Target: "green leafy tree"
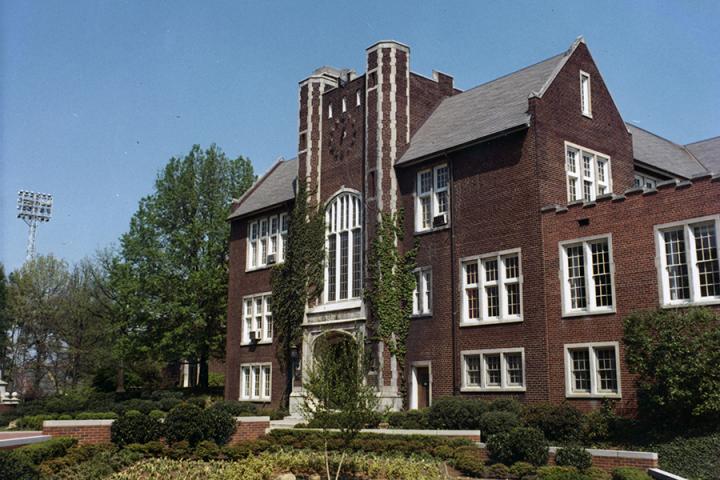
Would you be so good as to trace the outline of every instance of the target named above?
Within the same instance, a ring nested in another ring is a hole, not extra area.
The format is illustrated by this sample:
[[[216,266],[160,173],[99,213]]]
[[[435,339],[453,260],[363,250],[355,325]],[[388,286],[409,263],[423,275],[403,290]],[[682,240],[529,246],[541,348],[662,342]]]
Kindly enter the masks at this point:
[[[327,443],[329,428],[338,428],[341,434],[343,451],[335,477],[339,478],[343,462],[350,444],[358,434],[374,417],[378,402],[374,389],[365,383],[366,368],[363,360],[364,356],[356,338],[345,334],[326,334],[317,339],[314,344],[314,353],[311,366],[303,383],[304,399],[301,408],[305,417],[310,418],[322,428],[325,445],[326,472],[328,480],[332,478],[330,473]]]
[[[686,310],[672,309],[634,312],[624,320],[624,342],[626,346],[626,360],[631,372],[638,374],[637,385],[641,412],[661,422],[674,422],[679,425],[720,420],[720,320],[718,313],[706,308],[694,308]]]
[[[145,351],[156,354],[165,361],[196,359],[200,364],[200,384],[208,386],[208,361],[211,355],[222,355],[224,348],[228,266],[229,227],[227,220],[232,199],[240,196],[249,188],[255,179],[251,162],[242,156],[231,160],[215,144],[204,151],[197,144],[182,158],[173,157],[157,176],[154,192],[141,200],[137,211],[131,219],[130,230],[121,237],[121,265],[116,266],[116,278],[125,285],[116,285],[117,289],[123,291],[125,314],[133,319],[129,322],[135,330],[141,332]]]
[[[308,302],[317,299],[323,287],[323,270],[325,250],[324,241],[325,226],[323,212],[308,203],[308,194],[306,183],[301,181],[298,185],[294,206],[289,218],[287,248],[284,262],[274,267],[271,274],[271,286],[273,297],[273,323],[274,335],[278,344],[276,353],[280,364],[285,368],[287,382],[281,402],[287,407],[292,389],[293,367],[291,359],[291,352],[299,347],[302,341],[302,324]]]
[[[403,211],[401,210],[394,214],[383,212],[370,251],[368,260],[369,276],[369,286],[364,293],[369,302],[378,337],[386,344],[391,355],[395,356],[399,364],[403,366],[407,348],[407,340],[412,312],[412,294],[416,284],[414,272],[417,246],[403,253],[398,249],[403,239]],[[403,369],[400,369],[400,387],[402,398],[406,397],[406,380]]]

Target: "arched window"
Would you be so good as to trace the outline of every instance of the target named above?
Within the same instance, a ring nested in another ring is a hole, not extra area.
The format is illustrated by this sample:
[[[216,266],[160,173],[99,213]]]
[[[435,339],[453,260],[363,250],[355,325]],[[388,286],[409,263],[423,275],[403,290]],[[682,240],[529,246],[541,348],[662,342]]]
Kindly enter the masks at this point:
[[[331,302],[357,298],[361,297],[362,267],[361,253],[362,245],[362,205],[359,195],[349,192],[338,194],[326,208],[326,243],[327,257],[325,273],[325,302]]]

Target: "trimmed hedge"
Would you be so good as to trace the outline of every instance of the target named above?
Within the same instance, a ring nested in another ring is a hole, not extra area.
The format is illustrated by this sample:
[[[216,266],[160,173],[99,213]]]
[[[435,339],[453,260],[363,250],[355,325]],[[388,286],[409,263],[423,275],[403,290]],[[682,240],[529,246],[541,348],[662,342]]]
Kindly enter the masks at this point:
[[[210,408],[202,411],[200,418],[204,428],[203,441],[211,441],[216,445],[225,445],[235,431],[237,426],[235,417],[225,411]]]
[[[195,445],[199,442],[205,439],[206,430],[204,426],[202,416],[203,410],[196,405],[188,403],[183,403],[173,408],[168,414],[165,419],[164,426],[166,440],[171,443],[186,441],[191,445]]]
[[[547,463],[548,451],[548,444],[542,432],[534,428],[518,427],[508,432],[502,433],[492,436],[487,443],[488,454],[491,461],[508,465],[518,462],[527,462],[537,466],[545,465]]]
[[[652,446],[651,450],[658,452],[660,468],[687,478],[700,479],[719,479],[720,465],[720,433],[711,435],[689,438],[679,438],[667,443]]]
[[[556,455],[555,461],[558,466],[570,466],[582,471],[589,469],[592,465],[592,455],[583,448],[581,447],[567,447],[559,450]]]
[[[519,426],[520,426],[520,420],[516,414],[510,411],[495,410],[483,413],[480,418],[480,430],[484,438],[488,438],[495,434],[507,432]]]
[[[439,429],[479,429],[481,415],[489,410],[488,402],[481,400],[458,397],[444,397],[434,401],[428,412],[428,420],[431,427]]]
[[[133,443],[145,443],[160,439],[163,433],[163,425],[156,419],[141,413],[123,415],[112,423],[111,430],[111,441],[115,444],[121,446]]]
[[[429,409],[419,409],[417,410],[413,410],[390,412],[386,414],[386,420],[391,428],[404,429],[426,429],[430,427],[429,418]]]
[[[34,480],[38,478],[38,468],[41,463],[65,455],[70,448],[77,444],[77,440],[72,438],[58,437],[46,441],[41,443],[24,446],[10,451],[0,451],[0,478],[4,479],[27,480]]]
[[[576,408],[567,403],[558,404],[546,403],[529,404],[524,408],[523,417],[524,423],[529,427],[535,428],[541,431],[550,442],[566,442],[578,440],[583,428],[584,418],[582,413]]]

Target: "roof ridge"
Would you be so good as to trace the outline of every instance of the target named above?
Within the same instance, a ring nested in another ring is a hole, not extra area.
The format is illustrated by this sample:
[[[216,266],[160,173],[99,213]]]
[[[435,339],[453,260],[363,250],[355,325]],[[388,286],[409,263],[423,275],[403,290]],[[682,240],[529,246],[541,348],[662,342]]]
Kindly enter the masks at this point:
[[[707,142],[720,139],[720,135],[718,135],[716,136],[707,138],[707,139],[697,141],[685,144],[686,147],[689,146]]]
[[[237,199],[233,199],[232,202],[235,206],[234,211],[238,207],[249,197],[251,193],[255,191],[279,165],[287,161],[289,161],[280,156],[273,165],[262,175]]]
[[[689,158],[693,160],[703,169],[707,171],[709,170],[704,163],[699,160],[695,155],[686,148],[686,145],[678,144],[671,140],[661,136],[642,127],[640,127],[630,122],[625,121],[625,125],[629,125],[650,135],[654,137],[664,141],[675,146],[686,154]]]
[[[461,92],[457,94],[446,98],[445,100],[452,98],[455,98],[464,94],[485,86],[513,75],[529,69],[536,66],[549,61],[557,57],[564,56],[568,51],[564,51],[527,66],[524,67],[483,83],[470,88]]]

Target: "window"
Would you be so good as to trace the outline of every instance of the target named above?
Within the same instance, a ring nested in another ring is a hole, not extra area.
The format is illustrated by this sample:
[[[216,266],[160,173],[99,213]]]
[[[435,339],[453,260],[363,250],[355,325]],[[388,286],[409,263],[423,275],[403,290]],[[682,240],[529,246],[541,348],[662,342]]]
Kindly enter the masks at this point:
[[[565,345],[566,397],[620,397],[619,360],[619,350],[617,342],[603,343],[575,344]]]
[[[660,302],[664,306],[695,304],[720,303],[720,265],[717,235],[720,228],[720,216],[713,216],[655,227],[661,296]]]
[[[361,90],[358,89],[356,92],[356,107],[359,107],[361,104]]]
[[[560,262],[562,287],[561,291],[563,311],[564,316],[614,312],[614,264],[612,260],[612,253],[611,240],[609,236],[602,237],[592,237],[560,243]]]
[[[462,352],[462,366],[463,370],[462,391],[525,391],[524,348],[514,349],[484,350]]]
[[[431,270],[428,266],[414,271],[415,275],[416,285],[413,294],[413,315],[423,315],[430,314],[432,310],[432,277]]]
[[[361,224],[362,204],[360,198],[357,194],[348,192],[336,196],[326,208],[326,239],[327,259],[325,271],[325,302],[331,302],[359,298],[361,294],[362,270],[362,231]]]
[[[283,213],[278,215],[262,218],[255,221],[249,224],[249,230],[247,252],[247,270],[262,268],[284,260],[286,245],[288,225],[288,215]]]
[[[652,189],[656,187],[658,179],[644,174],[635,173],[634,178],[634,187],[637,188]]]
[[[328,119],[332,119],[333,117],[333,109],[332,104],[328,104]]]
[[[415,229],[417,232],[430,230],[437,227],[444,227],[448,222],[449,200],[449,170],[447,165],[441,165],[430,169],[418,172],[417,177],[416,196]]]
[[[241,344],[245,345],[253,342],[268,343],[272,343],[273,327],[271,305],[271,294],[262,294],[250,297],[245,297],[243,301],[243,327]],[[254,339],[250,337],[254,331]]]
[[[470,324],[493,323],[522,320],[521,284],[522,280],[520,250],[502,251],[463,261],[462,266],[463,307],[462,324]]]
[[[272,384],[271,377],[271,364],[241,364],[241,390],[240,400],[261,401],[270,401],[271,397],[271,388]]]
[[[590,76],[588,73],[581,71],[580,74],[580,83],[581,105],[582,114],[586,116],[590,117],[592,116],[591,107],[591,93]]]
[[[587,202],[595,200],[597,196],[612,193],[612,187],[610,165],[610,158],[605,155],[565,142],[567,186],[568,202],[580,200]]]
[[[347,110],[347,101],[345,97],[343,97],[341,101],[342,111],[344,114]]]

